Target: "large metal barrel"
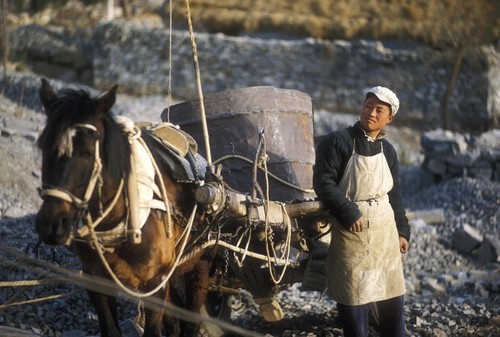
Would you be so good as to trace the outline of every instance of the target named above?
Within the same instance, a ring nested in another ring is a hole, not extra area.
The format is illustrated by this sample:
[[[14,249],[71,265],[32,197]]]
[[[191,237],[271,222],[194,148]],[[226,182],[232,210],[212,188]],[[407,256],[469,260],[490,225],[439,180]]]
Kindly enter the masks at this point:
[[[268,158],[267,165],[269,172],[290,184],[298,187],[303,190],[295,189],[269,177],[269,200],[288,202],[294,200],[312,199],[315,195],[312,191],[312,173],[314,161],[313,111],[311,97],[299,91],[283,89],[267,86],[257,86],[211,93],[204,96],[204,104],[210,143],[211,158],[214,162],[223,157],[234,155],[244,157],[252,161],[255,159],[259,137],[259,130],[264,129]],[[200,154],[206,157],[199,99],[170,106],[170,113],[162,112],[162,120],[177,124],[198,142]],[[252,186],[252,163],[236,158],[230,158],[221,163],[223,167],[222,174],[224,180],[233,188],[244,193],[250,193]],[[259,172],[257,181],[265,192],[265,181],[263,172]]]

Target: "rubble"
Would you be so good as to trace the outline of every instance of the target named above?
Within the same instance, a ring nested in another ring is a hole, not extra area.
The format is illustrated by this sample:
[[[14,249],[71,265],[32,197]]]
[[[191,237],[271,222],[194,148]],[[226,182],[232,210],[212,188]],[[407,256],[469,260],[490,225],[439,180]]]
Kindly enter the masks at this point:
[[[421,145],[425,158],[423,164],[423,168],[427,170],[439,179],[444,179],[452,177],[462,177],[466,176],[471,177],[490,180],[499,181],[500,177],[500,129],[494,129],[479,135],[464,134],[440,129],[425,132],[421,137]]]

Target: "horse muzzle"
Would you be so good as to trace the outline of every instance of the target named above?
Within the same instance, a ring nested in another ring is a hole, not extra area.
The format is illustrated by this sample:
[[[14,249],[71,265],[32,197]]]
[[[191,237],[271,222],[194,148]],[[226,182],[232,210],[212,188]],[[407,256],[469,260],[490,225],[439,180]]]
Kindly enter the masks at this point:
[[[62,245],[68,243],[71,239],[75,221],[76,221],[76,213],[65,201],[45,201],[38,212],[35,219],[35,229],[44,243],[52,245]]]

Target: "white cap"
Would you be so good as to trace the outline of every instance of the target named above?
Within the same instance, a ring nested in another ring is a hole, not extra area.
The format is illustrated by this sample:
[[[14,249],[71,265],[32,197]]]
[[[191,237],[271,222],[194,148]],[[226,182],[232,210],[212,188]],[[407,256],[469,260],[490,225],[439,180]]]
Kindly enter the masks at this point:
[[[367,95],[366,93],[366,98],[368,98],[369,94],[373,94],[377,96],[378,99],[384,102],[389,104],[391,107],[392,115],[396,114],[399,108],[399,100],[394,92],[389,89],[385,87],[380,86],[376,86],[368,90]]]

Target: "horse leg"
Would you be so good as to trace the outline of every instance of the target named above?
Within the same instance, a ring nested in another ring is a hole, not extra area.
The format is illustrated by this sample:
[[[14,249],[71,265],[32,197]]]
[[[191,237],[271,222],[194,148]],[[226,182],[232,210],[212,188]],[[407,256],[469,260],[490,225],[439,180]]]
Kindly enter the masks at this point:
[[[179,319],[173,315],[169,314],[167,310],[164,314],[164,335],[171,337],[176,337],[181,335],[181,330],[180,326]],[[178,307],[183,308],[185,307],[184,301],[182,297],[177,290],[174,284],[169,285],[169,302]]]
[[[164,310],[163,302],[165,303],[168,292],[168,284],[164,288],[166,289],[161,289],[156,293],[153,296],[161,302],[162,304],[159,309],[154,303],[152,307],[146,306],[145,311],[145,323],[143,337],[162,337],[163,314]],[[156,282],[152,284],[157,284]]]
[[[119,327],[117,316],[117,310],[116,299],[113,297],[105,295],[92,291],[88,291],[89,297],[96,310],[98,317],[101,334],[101,337],[122,337]]]
[[[205,302],[207,296],[209,284],[209,275],[212,259],[201,259],[194,267],[193,269],[185,274],[186,293],[185,308],[190,311],[199,314],[202,306]],[[182,336],[187,337],[197,337],[200,324],[182,321],[181,325],[182,331]]]

